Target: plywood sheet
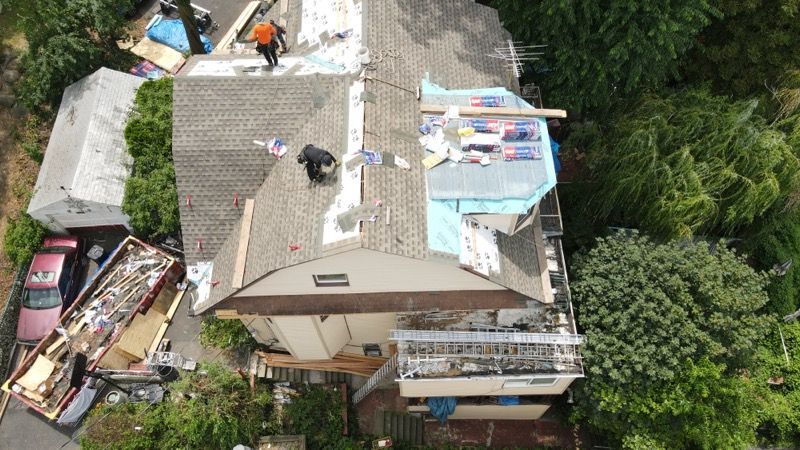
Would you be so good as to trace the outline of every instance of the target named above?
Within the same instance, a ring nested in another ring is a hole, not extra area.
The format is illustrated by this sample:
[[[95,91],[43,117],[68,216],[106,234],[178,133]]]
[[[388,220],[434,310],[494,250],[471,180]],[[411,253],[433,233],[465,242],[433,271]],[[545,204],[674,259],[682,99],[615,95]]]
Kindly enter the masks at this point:
[[[131,52],[141,57],[150,61],[160,67],[174,74],[182,67],[185,61],[181,53],[167,46],[151,40],[145,37],[143,40],[130,49]]]
[[[30,391],[36,391],[40,384],[47,380],[55,369],[55,364],[45,357],[41,355],[38,355],[34,363],[26,373],[16,380],[17,384]]]
[[[105,369],[116,370],[127,370],[131,361],[117,352],[115,347],[119,344],[115,344],[109,351],[105,353],[98,366]]]
[[[167,320],[165,315],[151,309],[145,314],[140,314],[136,315],[128,328],[115,346],[123,355],[127,354],[135,356],[140,360],[145,358],[145,350],[149,348],[162,324]]]
[[[162,314],[166,315],[169,310],[178,291],[177,287],[172,283],[169,282],[165,283],[152,305],[149,311],[156,311]]]

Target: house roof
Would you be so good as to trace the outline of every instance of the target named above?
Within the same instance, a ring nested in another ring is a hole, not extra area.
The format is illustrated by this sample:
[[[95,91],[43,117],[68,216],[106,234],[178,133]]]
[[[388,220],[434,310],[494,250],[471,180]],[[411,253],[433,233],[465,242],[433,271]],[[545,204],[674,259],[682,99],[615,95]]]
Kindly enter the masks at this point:
[[[216,55],[193,57],[175,80],[173,149],[181,208],[181,218],[188,263],[213,259],[213,279],[220,281],[196,312],[201,312],[236,292],[231,283],[238,249],[241,209],[232,207],[233,192],[255,201],[243,283],[244,287],[275,271],[354,246],[423,260],[433,258],[447,264],[459,264],[458,256],[432,251],[428,244],[426,179],[421,160],[424,155],[416,139],[422,118],[415,90],[423,79],[451,89],[500,86],[518,92],[517,82],[509,70],[488,55],[509,36],[501,26],[495,10],[466,0],[440,2],[397,0],[361,1],[364,36],[357,37],[373,51],[374,70],[367,72],[363,110],[363,147],[395,154],[410,163],[411,171],[384,165],[362,167],[361,197],[366,205],[379,198],[391,212],[391,221],[365,222],[357,238],[342,241],[339,250],[323,244],[324,218],[350,173],[343,168],[320,184],[311,184],[294,157],[308,142],[331,151],[338,158],[343,159],[351,136],[349,112],[358,101],[350,90],[359,74],[302,75],[303,65],[282,57],[290,67],[283,75],[251,73],[249,67],[261,58],[236,55]],[[489,279],[531,298],[543,298],[540,266],[531,226],[514,235],[498,237],[502,270]],[[252,140],[266,140],[278,135],[290,151],[278,161]],[[289,41],[293,54],[305,55],[315,50]],[[298,8],[289,12],[288,23],[302,11]],[[224,74],[211,73],[229,62]],[[191,209],[182,199],[191,194]],[[194,243],[202,239],[202,252]]]
[[[132,159],[125,149],[124,128],[138,88],[146,80],[135,76],[105,68],[101,69],[72,84],[65,89],[51,136],[28,209],[30,213],[62,200],[69,194],[71,198],[118,206],[122,204],[125,181],[130,172]]]

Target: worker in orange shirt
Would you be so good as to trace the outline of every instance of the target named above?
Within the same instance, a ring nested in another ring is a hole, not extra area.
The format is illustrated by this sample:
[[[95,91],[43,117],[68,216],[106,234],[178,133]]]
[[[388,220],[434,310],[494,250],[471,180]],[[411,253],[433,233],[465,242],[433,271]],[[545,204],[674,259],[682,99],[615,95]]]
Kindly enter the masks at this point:
[[[277,31],[274,26],[264,20],[263,16],[259,14],[255,18],[256,24],[248,38],[243,42],[252,42],[257,41],[256,49],[259,53],[263,54],[269,66],[278,66],[278,59],[276,50],[277,46],[276,35],[277,37]]]

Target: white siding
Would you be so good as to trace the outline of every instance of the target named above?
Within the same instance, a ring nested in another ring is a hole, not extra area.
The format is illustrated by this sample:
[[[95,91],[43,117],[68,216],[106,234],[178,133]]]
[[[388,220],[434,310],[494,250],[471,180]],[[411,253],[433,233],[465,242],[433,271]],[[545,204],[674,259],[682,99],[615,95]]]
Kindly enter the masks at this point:
[[[235,296],[326,294],[393,292],[443,291],[460,290],[504,290],[504,287],[452,265],[429,261],[425,261],[364,249],[357,249],[326,257],[280,270],[238,292]],[[317,274],[337,274],[346,272],[350,286],[336,286],[316,287],[312,275]]]
[[[575,377],[567,377],[557,378],[555,385],[547,386],[504,387],[507,380],[512,379],[524,378],[524,376],[506,377],[472,377],[437,379],[414,379],[398,380],[401,397],[432,397],[455,396],[478,396],[487,395],[491,396],[506,395],[561,395],[573,381]]]

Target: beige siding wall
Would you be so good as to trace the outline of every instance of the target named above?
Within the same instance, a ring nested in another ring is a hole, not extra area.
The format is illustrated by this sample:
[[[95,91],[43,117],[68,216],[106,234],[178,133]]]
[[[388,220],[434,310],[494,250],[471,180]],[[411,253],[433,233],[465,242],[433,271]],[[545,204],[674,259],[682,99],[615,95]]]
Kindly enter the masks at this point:
[[[252,325],[248,327],[257,332],[256,338],[259,342],[266,343],[273,338],[278,339],[281,345],[299,359],[327,359],[341,351],[349,353],[363,354],[363,343],[376,343],[381,345],[382,355],[389,356],[388,330],[396,327],[396,313],[372,313],[370,314],[330,315],[323,322],[319,316],[271,316],[271,324],[259,316],[248,316],[256,319],[245,318],[241,320],[247,325],[252,319]]]
[[[276,337],[268,325],[267,321],[262,317],[256,316],[252,318],[245,318],[241,319],[242,322],[255,338],[258,343],[268,344],[273,341]]]
[[[280,270],[238,292],[235,296],[326,294],[337,294],[387,292],[444,291],[453,290],[505,290],[503,287],[452,265],[429,261],[422,261],[365,249],[358,249],[341,253]],[[346,273],[349,280],[349,286],[332,287],[317,287],[311,275],[318,274],[337,274]]]
[[[271,328],[280,341],[292,355],[299,359],[315,360],[316,359],[330,359],[331,356],[328,351],[322,335],[315,322],[315,316],[282,316],[278,317],[271,317]]]
[[[433,379],[414,379],[398,380],[401,396],[408,397],[474,396],[489,395],[493,396],[502,395],[558,395],[563,393],[575,378],[557,378],[554,385],[542,386],[508,387],[507,380],[524,378],[516,375],[515,377],[484,377]]]
[[[527,405],[514,405],[510,406],[492,405],[457,405],[452,415],[448,416],[448,420],[458,419],[503,420],[538,420],[549,409],[550,405],[542,404],[531,404]],[[430,410],[426,407],[419,407],[409,406],[408,411],[413,413],[418,412],[426,413]]]
[[[388,330],[396,328],[396,313],[375,313],[373,314],[349,314],[344,316],[351,336],[350,340],[345,346],[343,350],[349,353],[363,354],[363,349],[362,345],[366,343],[373,343],[381,345],[382,356],[389,356],[389,345],[388,334]]]
[[[333,357],[337,353],[342,350],[342,348],[350,339],[350,335],[347,324],[343,315],[330,315],[323,322],[319,316],[313,316],[319,330],[328,353],[329,357]]]

